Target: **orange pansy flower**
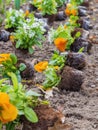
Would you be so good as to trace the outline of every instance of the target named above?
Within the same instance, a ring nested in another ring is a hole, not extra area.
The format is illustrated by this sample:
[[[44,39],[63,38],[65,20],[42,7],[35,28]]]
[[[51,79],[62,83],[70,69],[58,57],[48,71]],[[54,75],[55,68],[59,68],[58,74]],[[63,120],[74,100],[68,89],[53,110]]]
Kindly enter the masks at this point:
[[[71,14],[75,16],[77,15],[77,11],[78,10],[74,9],[72,11],[71,9]]]
[[[77,11],[73,5],[69,3],[68,5],[67,3],[67,6],[65,10],[65,14],[68,16],[72,15],[76,16],[77,15]]]
[[[54,43],[58,50],[62,52],[65,51],[67,42],[67,39],[63,38],[58,38],[54,40]]]
[[[0,121],[3,123],[7,123],[16,119],[17,117],[18,111],[16,107],[10,103],[9,97],[6,93],[2,92],[0,92]]]
[[[72,13],[70,11],[67,7],[65,10],[65,14],[68,16]]]
[[[34,69],[39,72],[43,72],[47,67],[48,66],[48,62],[47,61],[44,61],[40,62],[34,66]]]
[[[72,15],[71,14],[71,12],[72,4],[68,3],[66,9],[65,10],[65,14],[68,16]]]
[[[1,64],[7,60],[10,60],[10,54],[5,54],[7,53],[3,54],[0,54],[0,64]]]

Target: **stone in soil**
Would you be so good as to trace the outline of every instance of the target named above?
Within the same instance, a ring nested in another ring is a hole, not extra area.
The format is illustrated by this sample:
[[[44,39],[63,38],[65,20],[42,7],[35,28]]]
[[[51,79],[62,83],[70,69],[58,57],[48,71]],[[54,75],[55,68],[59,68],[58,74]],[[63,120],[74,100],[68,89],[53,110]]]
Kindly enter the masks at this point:
[[[76,37],[75,36],[79,31],[81,33],[80,37],[86,39],[90,38],[89,37],[89,31],[85,30],[82,28],[75,28],[73,32],[71,34],[72,37]]]
[[[67,17],[64,12],[65,11],[59,11],[56,15],[55,21],[61,21],[66,19]]]
[[[10,34],[9,32],[5,30],[1,30],[0,33],[0,41],[8,42],[7,41],[9,40]]]
[[[82,53],[70,53],[67,55],[66,64],[67,65],[76,69],[82,70],[80,69],[82,69],[86,66],[86,62],[85,55]]]
[[[74,91],[79,91],[81,88],[82,83],[83,85],[84,77],[83,72],[75,69],[71,67],[65,66],[63,70],[62,71],[61,76],[61,80],[59,86],[58,84],[58,88],[61,90]]]
[[[91,24],[89,19],[87,18],[84,19],[82,18],[78,20],[77,23],[80,24],[80,27],[86,30],[92,29],[93,27]]]
[[[45,16],[48,18],[48,21],[47,21],[49,25],[51,25],[52,26],[55,20],[56,16],[55,14],[51,14],[53,15],[49,15]]]
[[[34,76],[34,69],[32,64],[25,62],[27,61],[22,60],[18,60],[17,66],[18,68],[21,64],[25,64],[26,66],[25,70],[21,71],[21,73],[20,73],[22,78],[28,79],[32,79]]]
[[[86,10],[82,8],[81,7],[83,6],[79,7],[78,12],[79,14],[77,15],[82,16],[87,16],[87,10]]]
[[[35,11],[38,9],[32,4],[30,3],[25,5],[21,8],[26,11],[27,10],[30,12]]]
[[[84,0],[84,2],[80,5],[82,6],[89,7],[89,0]]]
[[[82,48],[84,48],[83,51],[83,52],[87,52],[90,53],[92,45],[93,44],[89,41],[85,39],[80,37],[81,38],[76,39],[73,44],[72,44],[70,48],[72,50],[70,51],[77,52]]]
[[[42,13],[36,12],[35,11],[34,16],[39,19],[43,18]]]

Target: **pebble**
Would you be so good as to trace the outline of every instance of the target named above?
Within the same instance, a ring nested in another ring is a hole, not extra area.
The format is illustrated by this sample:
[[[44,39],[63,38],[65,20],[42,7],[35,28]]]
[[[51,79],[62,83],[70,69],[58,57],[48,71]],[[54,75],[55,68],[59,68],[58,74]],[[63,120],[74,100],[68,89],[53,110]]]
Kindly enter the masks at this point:
[[[92,125],[93,128],[97,128],[97,125],[93,124],[95,125]]]
[[[92,88],[95,88],[97,86],[95,85],[91,85]]]

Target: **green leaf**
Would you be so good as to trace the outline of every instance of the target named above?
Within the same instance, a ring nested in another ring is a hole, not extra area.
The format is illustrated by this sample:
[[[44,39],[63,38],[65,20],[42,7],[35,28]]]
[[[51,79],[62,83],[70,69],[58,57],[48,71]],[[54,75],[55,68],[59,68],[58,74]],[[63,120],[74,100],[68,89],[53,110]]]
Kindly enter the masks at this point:
[[[80,48],[78,52],[81,53],[84,51],[84,47]]]
[[[34,109],[28,108],[30,107],[25,107],[24,112],[25,116],[29,121],[33,123],[37,123],[38,122],[38,118],[36,114],[33,110]]]
[[[19,48],[20,46],[20,42],[18,42],[20,41],[16,42],[16,48]]]
[[[77,32],[75,36],[75,38],[79,38],[81,36],[81,32]]]
[[[6,79],[5,77],[5,79],[1,79],[0,82],[0,88],[2,84],[2,83],[7,80]]]
[[[22,62],[19,66],[19,70],[22,71],[26,69],[26,65],[23,63]]]
[[[12,86],[8,85],[2,85],[2,87],[0,89],[1,92],[9,92],[12,88]]]
[[[18,81],[16,75],[12,72],[8,72],[9,77],[10,76],[13,83],[13,86],[16,91],[18,87]]]
[[[36,96],[37,97],[41,95],[31,90],[30,89],[27,93],[26,91],[26,96]]]
[[[17,63],[17,58],[15,54],[10,54],[10,58],[12,59],[14,65],[15,64]]]
[[[34,51],[32,47],[29,47],[28,50],[31,55]]]

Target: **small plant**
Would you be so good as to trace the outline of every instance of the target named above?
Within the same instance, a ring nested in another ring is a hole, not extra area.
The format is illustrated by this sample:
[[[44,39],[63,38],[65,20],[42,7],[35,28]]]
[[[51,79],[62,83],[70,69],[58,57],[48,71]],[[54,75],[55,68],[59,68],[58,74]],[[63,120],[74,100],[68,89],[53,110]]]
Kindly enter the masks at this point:
[[[38,11],[39,9],[42,13],[44,15],[48,14],[49,15],[58,13],[57,12],[57,4],[55,0],[43,0],[39,1],[41,0],[36,0],[34,3],[35,6],[38,7]]]
[[[40,95],[35,92],[31,90],[26,91],[25,86],[23,86],[20,82],[19,84],[17,78],[15,74],[11,72],[10,72],[7,74],[11,77],[13,85],[10,85],[6,83],[2,83],[7,80],[5,79],[0,80],[0,92],[5,93],[7,93],[9,96],[10,97],[6,96],[3,98],[6,100],[2,100],[4,99],[0,97],[1,101],[0,102],[2,101],[2,105],[3,104],[6,102],[10,103],[8,101],[9,97],[10,98],[10,102],[14,105],[13,108],[11,112],[10,109],[11,106],[12,108],[12,105],[9,106],[8,111],[7,113],[6,113],[6,109],[7,109],[7,106],[5,110],[4,108],[5,111],[3,111],[0,115],[0,119],[1,123],[5,123],[4,122],[1,117],[5,116],[4,117],[4,120],[6,117],[5,127],[6,125],[6,130],[15,130],[15,126],[19,121],[22,115],[24,115],[29,121],[33,123],[38,122],[38,118],[36,114],[33,109],[38,103],[39,102],[38,98]],[[17,112],[15,108],[14,107],[14,106],[16,107],[18,111]],[[7,101],[6,98],[6,97],[8,97]],[[10,115],[7,115],[9,114],[10,112]],[[2,107],[1,105],[0,108]],[[10,117],[7,117],[8,116]],[[10,120],[7,120],[8,119]],[[16,121],[13,121],[14,120]]]
[[[41,7],[40,8],[42,9],[42,13],[43,15],[48,14],[49,15],[58,13],[57,12],[57,8],[56,10],[57,4],[55,1],[56,0],[43,0],[41,4]]]
[[[56,71],[57,71],[55,67],[53,66],[48,66],[46,70],[43,72],[45,76],[45,80],[42,85],[43,85],[43,89],[46,90],[57,86],[59,83],[61,79],[61,78],[62,77],[58,76]]]
[[[73,45],[74,40],[78,38],[79,36],[80,38],[81,33],[79,32],[78,31],[74,37],[72,37],[71,33],[74,29],[77,24],[76,25],[74,21],[74,24],[69,22],[70,23],[66,23],[68,24],[63,26],[61,24],[56,30],[52,29],[50,30],[49,34],[48,39],[50,43],[54,42],[55,45],[58,50],[62,52],[66,50],[70,50],[70,47],[72,43]]]
[[[16,48],[25,49],[27,49],[28,50],[30,54],[32,54],[34,50],[33,49],[34,46],[36,45],[40,47],[41,47],[42,43],[44,39],[43,33],[44,35],[45,30],[43,26],[44,26],[44,22],[43,21],[33,17],[33,15],[31,19],[26,19],[24,23],[19,27],[18,28],[14,34],[15,40]]]
[[[5,26],[6,29],[12,28],[16,29],[19,25],[20,27],[20,24],[22,24],[24,20],[25,16],[23,10],[19,10],[11,9],[10,7],[9,11],[6,12]]]
[[[74,4],[68,3],[66,9],[65,8],[65,13],[67,16],[74,15],[74,16],[78,15],[78,9],[76,5]]]
[[[83,0],[70,0],[71,5],[72,4],[79,5],[83,3],[85,1]]]
[[[54,66],[54,68],[62,69],[64,67],[66,60],[66,59],[65,55],[62,55],[60,54],[56,51],[55,51],[51,58],[49,62],[49,65]]]
[[[38,8],[39,6],[42,2],[42,0],[33,0],[32,4],[36,7]]]
[[[51,29],[51,31],[49,33],[49,37],[48,38],[50,43],[54,42],[58,50],[59,49],[61,51],[62,51],[66,50],[64,49],[69,50],[72,43],[73,43],[74,39],[71,35],[72,28],[69,27],[65,29],[65,27],[61,25],[61,26],[58,27],[57,30]]]
[[[44,67],[44,70],[43,67],[45,65],[42,65],[46,63],[44,62],[40,62],[34,66],[34,67],[37,72],[42,72],[45,76],[45,80],[42,84],[42,89],[46,90],[54,87],[57,86],[60,81],[60,76],[58,76],[56,72],[59,68],[58,66],[49,65],[48,63],[48,65]],[[44,63],[41,65],[40,66],[40,70],[41,68],[42,66],[42,71],[39,71],[39,67],[38,67],[40,63]]]
[[[64,66],[66,61],[66,59],[65,55],[62,54],[61,56],[58,52],[54,52],[54,53],[51,58],[47,67],[44,72],[43,72],[45,76],[45,80],[42,85],[43,85],[43,89],[47,90],[48,89],[55,87],[60,83],[61,79],[60,75],[57,74],[59,70],[60,71]]]
[[[49,15],[56,14],[57,12],[57,7],[59,7],[63,5],[66,0],[34,0],[33,3],[34,6],[38,8],[38,11],[39,9],[42,13],[44,15],[48,14]]]
[[[17,67],[17,60],[18,60],[16,56],[17,55],[6,53],[8,54],[0,54],[0,70],[1,76],[6,77],[8,77],[8,73],[11,72],[15,73],[16,74],[19,81],[21,80],[20,72],[24,70],[26,67],[26,65],[22,63],[18,66],[20,67]]]
[[[76,22],[80,19],[79,18],[78,16],[71,15],[68,22],[68,25],[74,28],[75,27],[79,27],[81,25]]]
[[[55,52],[49,62],[49,63],[46,61],[39,62],[39,63],[34,66],[34,69],[38,72],[43,73],[45,75],[45,79],[43,83],[42,84],[42,89],[46,90],[57,86],[59,83],[61,78],[60,77],[59,75],[58,77],[57,71],[61,69],[62,69],[62,68],[64,65],[66,59],[65,56],[62,56],[60,55],[56,52]]]

